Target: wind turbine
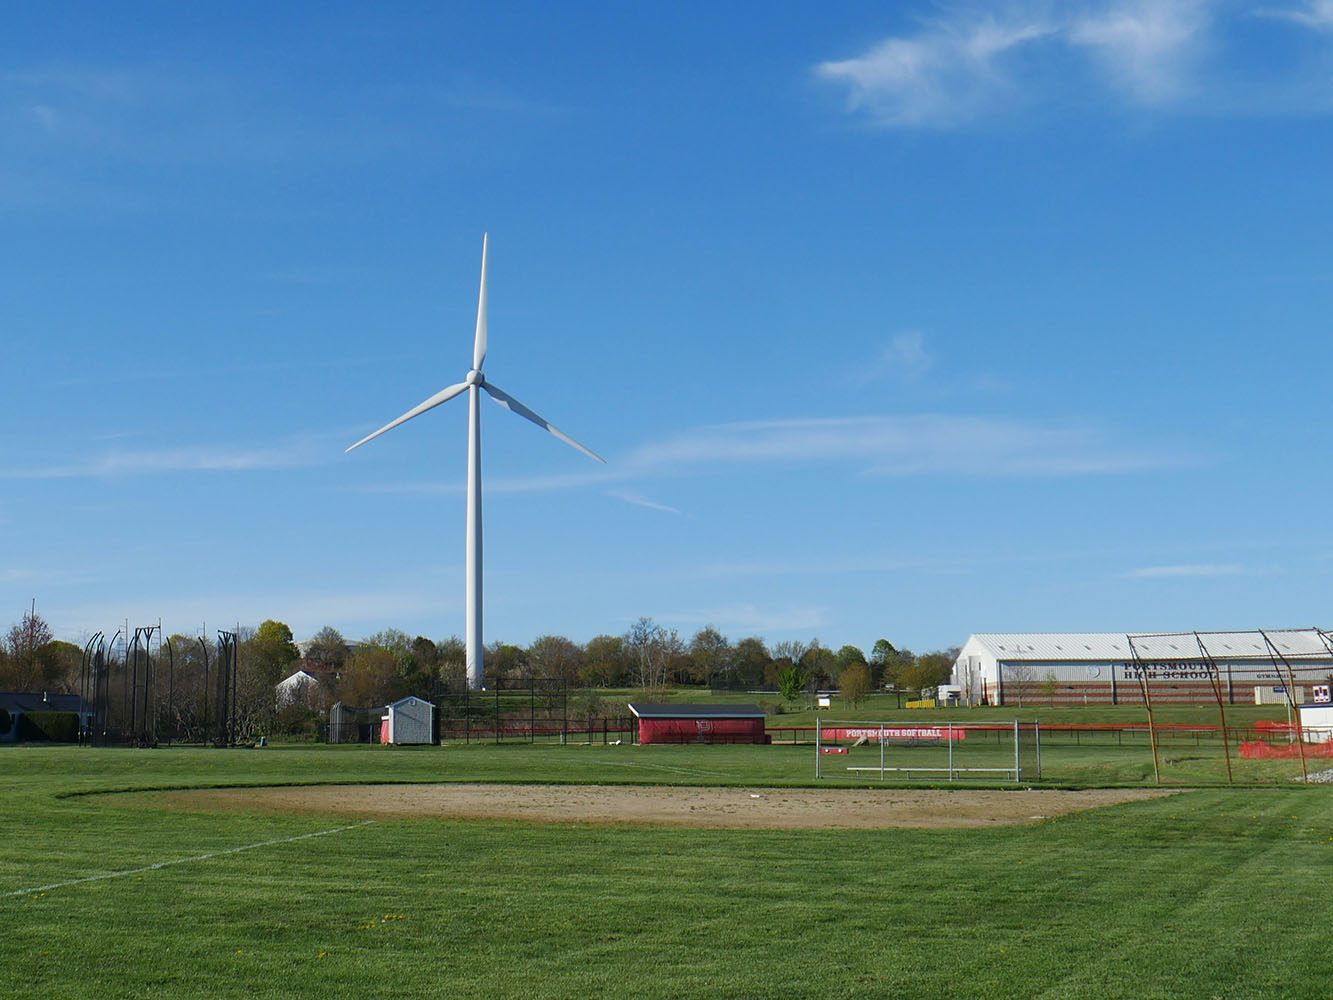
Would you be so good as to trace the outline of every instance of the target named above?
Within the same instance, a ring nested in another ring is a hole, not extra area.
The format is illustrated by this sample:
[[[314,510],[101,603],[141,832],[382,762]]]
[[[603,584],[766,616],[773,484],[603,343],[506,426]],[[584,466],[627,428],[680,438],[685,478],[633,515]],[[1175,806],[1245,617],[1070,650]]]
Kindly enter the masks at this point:
[[[483,673],[482,627],[482,553],[480,395],[484,391],[498,404],[544,429],[568,444],[600,462],[606,461],[561,431],[513,397],[485,379],[482,372],[487,350],[486,282],[487,238],[484,234],[478,307],[474,339],[472,366],[464,381],[444,388],[402,415],[346,449],[348,452],[407,421],[467,391],[469,408],[466,513],[467,528],[466,551],[466,633],[465,638],[467,679],[472,689],[481,688]]]

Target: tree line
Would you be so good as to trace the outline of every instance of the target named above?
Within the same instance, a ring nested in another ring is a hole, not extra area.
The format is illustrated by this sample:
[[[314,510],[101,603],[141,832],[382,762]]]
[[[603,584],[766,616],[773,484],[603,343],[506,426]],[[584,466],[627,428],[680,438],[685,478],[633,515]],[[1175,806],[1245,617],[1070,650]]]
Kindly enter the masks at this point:
[[[485,682],[521,683],[532,679],[556,681],[579,688],[632,688],[652,694],[677,686],[700,686],[718,689],[779,691],[790,700],[817,690],[837,689],[853,701],[881,689],[915,692],[949,680],[957,649],[918,654],[880,638],[868,653],[848,644],[835,650],[818,640],[784,640],[771,645],[754,635],[733,641],[709,625],[688,638],[644,616],[621,635],[601,634],[581,644],[561,635],[541,635],[525,647],[498,641],[484,647]],[[338,675],[338,692],[347,704],[382,704],[411,693],[425,696],[433,679],[461,685],[465,674],[465,646],[457,636],[438,641],[389,629],[351,645],[336,629],[326,625],[306,646],[305,661],[310,667]]]
[[[852,705],[874,691],[890,690],[910,694],[949,680],[957,649],[918,654],[880,638],[868,652],[850,644],[834,649],[818,640],[787,639],[771,644],[756,635],[734,641],[709,625],[687,637],[644,616],[622,634],[600,634],[581,644],[561,635],[541,635],[525,647],[497,640],[484,648],[485,683],[512,686],[530,681],[555,682],[573,688],[632,688],[654,698],[679,685],[741,691],[776,691],[789,701],[823,690],[838,690]],[[235,703],[241,733],[309,728],[335,700],[357,706],[383,705],[412,694],[429,699],[442,687],[461,687],[465,682],[465,646],[457,636],[436,640],[391,628],[352,642],[327,625],[299,649],[287,624],[271,619],[237,632]],[[159,728],[185,739],[206,731],[211,713],[205,678],[218,668],[218,650],[210,640],[179,634],[155,638],[152,648],[112,651],[113,700],[128,677],[139,677],[137,656],[153,659],[152,696]],[[41,617],[30,611],[0,641],[0,690],[79,693],[83,649],[55,638]],[[279,702],[274,688],[303,666],[315,681]]]

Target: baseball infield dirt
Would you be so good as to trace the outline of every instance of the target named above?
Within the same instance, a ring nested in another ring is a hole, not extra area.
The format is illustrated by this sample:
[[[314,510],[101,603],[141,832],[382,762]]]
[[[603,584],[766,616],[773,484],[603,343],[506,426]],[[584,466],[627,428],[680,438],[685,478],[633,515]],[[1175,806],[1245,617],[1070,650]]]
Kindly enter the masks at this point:
[[[383,785],[270,787],[159,792],[147,796],[154,805],[196,811],[232,810],[323,813],[381,818],[501,819],[551,823],[635,824],[709,828],[844,829],[984,827],[1009,824],[1028,824],[1069,813],[1174,794],[1167,789],[1054,791],[1050,790],[882,789],[799,789],[636,786],[568,786],[487,784],[395,784]]]

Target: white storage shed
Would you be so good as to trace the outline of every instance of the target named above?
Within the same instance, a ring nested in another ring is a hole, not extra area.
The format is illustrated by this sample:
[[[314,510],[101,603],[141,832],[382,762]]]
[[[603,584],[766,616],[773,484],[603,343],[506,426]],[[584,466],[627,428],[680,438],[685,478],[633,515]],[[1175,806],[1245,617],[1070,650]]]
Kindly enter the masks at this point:
[[[387,715],[383,717],[385,742],[397,745],[420,744],[429,744],[433,742],[435,705],[416,696],[409,696],[387,706]]]

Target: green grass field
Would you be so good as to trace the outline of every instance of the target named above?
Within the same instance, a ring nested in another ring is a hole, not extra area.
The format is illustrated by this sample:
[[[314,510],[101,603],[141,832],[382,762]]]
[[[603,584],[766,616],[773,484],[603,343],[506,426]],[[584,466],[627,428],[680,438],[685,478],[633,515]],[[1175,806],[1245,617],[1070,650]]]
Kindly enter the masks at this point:
[[[1018,827],[920,831],[699,830],[429,819],[362,820],[358,817],[170,811],[144,797],[78,795],[99,790],[286,783],[449,780],[763,784],[812,784],[812,753],[805,747],[560,747],[509,745],[407,749],[347,747],[141,751],[18,746],[0,751],[0,963],[5,997],[57,997],[1130,997],[1323,998],[1333,993],[1328,932],[1333,916],[1333,790],[1326,786],[1215,788]],[[120,872],[127,874],[41,890],[37,887]]]

